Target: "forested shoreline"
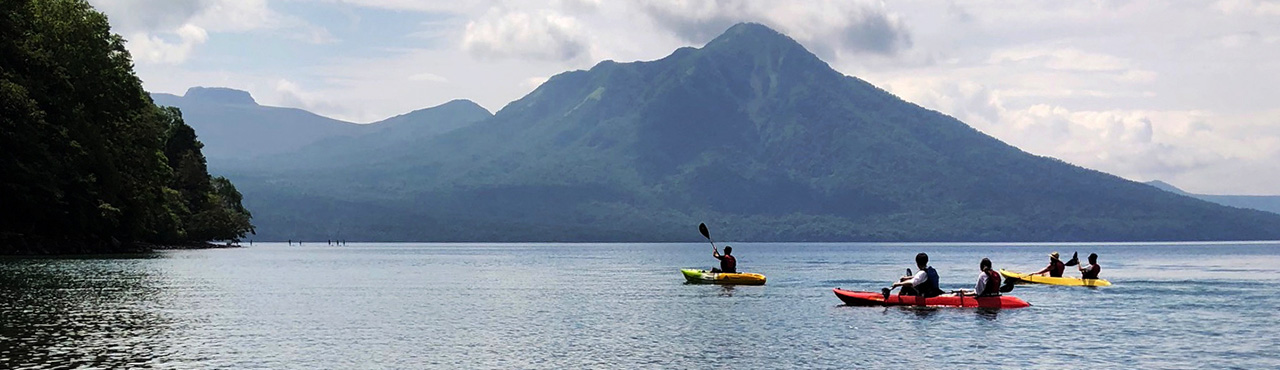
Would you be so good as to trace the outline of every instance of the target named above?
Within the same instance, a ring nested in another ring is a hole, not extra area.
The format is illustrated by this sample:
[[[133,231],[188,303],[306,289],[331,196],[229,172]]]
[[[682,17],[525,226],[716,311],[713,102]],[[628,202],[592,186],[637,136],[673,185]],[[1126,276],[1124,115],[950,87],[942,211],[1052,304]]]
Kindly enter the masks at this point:
[[[156,106],[135,74],[123,37],[112,33],[106,17],[82,0],[0,1],[0,152],[0,206],[0,254],[112,253],[145,251],[161,246],[203,246],[212,240],[236,240],[254,231],[249,211],[241,205],[242,196],[229,180],[209,175],[196,132],[184,122],[178,108]]]

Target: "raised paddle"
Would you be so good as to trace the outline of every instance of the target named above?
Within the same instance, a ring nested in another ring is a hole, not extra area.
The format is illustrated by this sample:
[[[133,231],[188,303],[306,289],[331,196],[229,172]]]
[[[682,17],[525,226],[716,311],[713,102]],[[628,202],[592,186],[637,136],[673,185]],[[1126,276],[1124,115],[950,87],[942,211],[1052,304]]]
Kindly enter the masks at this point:
[[[713,246],[713,248],[715,247],[714,242],[709,233],[709,231],[705,223],[700,223],[699,228],[700,233],[706,238],[710,241]]]

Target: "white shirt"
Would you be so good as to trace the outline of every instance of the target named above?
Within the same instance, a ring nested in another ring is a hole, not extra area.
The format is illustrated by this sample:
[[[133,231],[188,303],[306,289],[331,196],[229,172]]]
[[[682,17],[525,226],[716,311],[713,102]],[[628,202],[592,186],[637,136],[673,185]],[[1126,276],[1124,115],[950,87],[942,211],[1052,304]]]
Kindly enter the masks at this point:
[[[910,281],[913,287],[918,287],[922,284],[928,281],[928,275],[926,270],[922,269],[916,273]]]
[[[989,275],[985,273],[981,273],[975,288],[975,295],[982,295],[985,293],[984,290],[987,284]]]

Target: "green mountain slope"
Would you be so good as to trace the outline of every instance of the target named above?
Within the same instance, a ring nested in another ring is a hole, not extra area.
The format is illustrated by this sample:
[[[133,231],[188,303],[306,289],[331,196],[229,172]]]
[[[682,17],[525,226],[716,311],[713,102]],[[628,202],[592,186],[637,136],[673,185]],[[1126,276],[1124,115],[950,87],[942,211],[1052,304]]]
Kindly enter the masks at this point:
[[[262,236],[269,238],[313,238],[339,232],[351,239],[404,240],[691,240],[690,226],[704,220],[737,240],[1085,241],[1102,240],[1224,240],[1280,238],[1280,217],[1260,212],[1238,210],[1163,192],[1142,184],[1027,153],[981,133],[955,119],[908,103],[857,78],[841,75],[790,38],[758,24],[738,24],[702,48],[683,48],[658,61],[629,63],[603,62],[589,70],[562,73],[488,119],[429,139],[410,150],[366,150],[360,155],[326,159],[320,167],[295,165],[310,162],[308,155],[284,155],[232,173],[247,193],[272,194],[277,203],[269,207],[255,206]],[[278,201],[300,193],[350,205],[344,211],[323,215],[298,211],[304,202]],[[264,207],[300,215],[283,233],[271,230]],[[328,218],[351,218],[338,230],[310,226]]]

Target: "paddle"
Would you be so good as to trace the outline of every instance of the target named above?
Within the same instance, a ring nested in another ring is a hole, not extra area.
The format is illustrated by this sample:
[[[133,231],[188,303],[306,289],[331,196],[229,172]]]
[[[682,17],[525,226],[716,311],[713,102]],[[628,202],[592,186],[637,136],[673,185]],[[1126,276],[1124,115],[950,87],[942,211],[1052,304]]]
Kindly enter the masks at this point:
[[[882,292],[884,300],[887,301],[891,291],[892,291],[893,287],[892,286],[890,287],[882,288]],[[912,272],[910,268],[906,269],[906,275],[911,276]]]
[[[1073,252],[1073,256],[1072,257],[1069,261],[1064,264],[1064,266],[1075,266],[1079,264],[1078,256],[1078,252]]]
[[[699,228],[700,233],[706,238],[710,241],[713,246],[713,250],[715,247],[714,242],[709,233],[709,231],[705,223],[700,223]]]

